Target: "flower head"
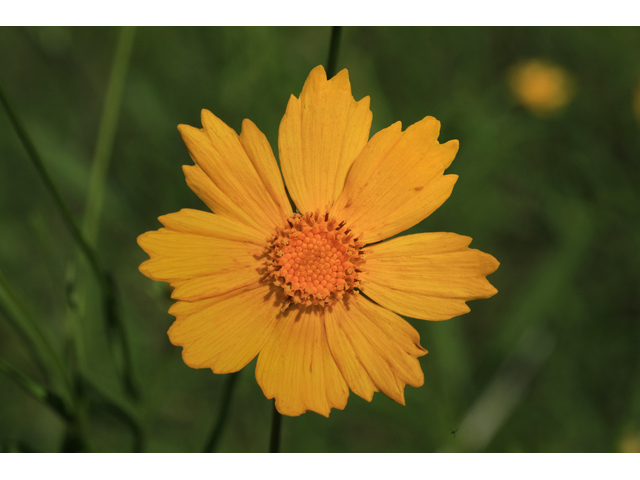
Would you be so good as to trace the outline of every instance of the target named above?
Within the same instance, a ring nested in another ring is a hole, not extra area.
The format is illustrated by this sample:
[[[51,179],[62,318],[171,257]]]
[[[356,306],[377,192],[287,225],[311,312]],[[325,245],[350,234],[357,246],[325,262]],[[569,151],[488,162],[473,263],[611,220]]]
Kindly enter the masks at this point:
[[[499,263],[490,255],[468,248],[471,239],[451,233],[422,233],[380,242],[417,224],[441,205],[450,195],[457,176],[443,174],[458,150],[458,141],[438,144],[439,122],[430,116],[402,131],[399,122],[369,137],[372,116],[368,97],[354,101],[346,69],[328,81],[321,65],[312,70],[298,98],[291,96],[279,129],[279,153],[282,175],[299,213],[292,210],[277,163],[267,139],[250,120],[244,120],[240,136],[206,109],[202,113],[202,129],[182,125],[178,127],[195,165],[183,167],[188,185],[214,213],[186,209],[159,218],[165,228],[140,235],[138,242],[151,258],[140,265],[140,271],[150,278],[171,283],[175,303],[168,311],[177,318],[169,331],[170,342],[183,348],[183,361],[192,368],[208,368],[219,374],[239,371],[257,356],[256,378],[267,398],[275,398],[278,412],[293,416],[312,410],[328,417],[331,408],[344,409],[350,390],[370,402],[376,390],[404,405],[404,385],[422,386],[424,377],[417,358],[428,353],[420,345],[418,332],[397,314],[428,320],[444,320],[468,312],[467,300],[490,297],[497,292],[484,277],[497,269]]]
[[[533,113],[540,116],[547,116],[565,107],[573,97],[574,91],[573,82],[566,70],[545,60],[534,59],[517,65],[510,70],[509,81],[512,92],[518,102]]]

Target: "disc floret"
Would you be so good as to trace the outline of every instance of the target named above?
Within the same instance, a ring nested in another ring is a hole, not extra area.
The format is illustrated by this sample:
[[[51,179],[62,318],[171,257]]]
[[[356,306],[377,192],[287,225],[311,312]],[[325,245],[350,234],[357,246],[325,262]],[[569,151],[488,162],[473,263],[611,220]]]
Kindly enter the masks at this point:
[[[317,305],[325,307],[332,305],[347,294],[351,294],[360,286],[359,267],[364,261],[362,234],[356,237],[350,229],[346,228],[345,222],[340,222],[326,214],[317,213],[296,214],[288,219],[286,225],[279,229],[267,246],[267,277],[277,286],[282,287],[287,297],[283,310],[292,303],[306,306]]]

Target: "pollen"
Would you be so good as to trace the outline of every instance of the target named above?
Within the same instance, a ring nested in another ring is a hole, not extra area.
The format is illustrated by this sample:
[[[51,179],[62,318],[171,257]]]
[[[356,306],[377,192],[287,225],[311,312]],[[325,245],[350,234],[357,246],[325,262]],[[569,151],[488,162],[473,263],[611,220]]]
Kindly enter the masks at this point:
[[[360,285],[359,268],[365,259],[362,239],[362,235],[357,236],[346,227],[345,223],[329,217],[328,212],[323,215],[318,212],[293,215],[283,228],[279,228],[267,247],[267,278],[277,286],[283,289],[288,298],[281,309],[286,309],[290,304],[331,306],[346,295],[353,294]]]

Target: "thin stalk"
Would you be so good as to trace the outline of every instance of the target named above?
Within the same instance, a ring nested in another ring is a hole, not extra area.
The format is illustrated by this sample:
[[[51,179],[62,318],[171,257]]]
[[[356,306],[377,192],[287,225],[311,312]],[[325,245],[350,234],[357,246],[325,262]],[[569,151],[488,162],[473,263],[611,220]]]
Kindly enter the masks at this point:
[[[125,27],[121,27],[104,103],[92,165],[87,201],[82,227],[84,235],[90,245],[95,246],[99,230],[99,226],[105,192],[107,174],[112,152],[122,100],[123,92],[135,36],[135,27]]]
[[[133,437],[133,451],[139,453],[144,451],[145,445],[144,433],[141,424],[140,418],[134,413],[126,405],[122,405],[108,393],[100,388],[86,377],[78,378],[78,382],[82,384],[90,400],[91,405],[97,407],[110,414],[125,424],[130,430]]]
[[[18,118],[4,93],[4,89],[0,83],[0,100],[6,111],[11,123],[27,152],[37,171],[53,198],[56,206],[61,213],[66,224],[75,240],[88,261],[92,269],[102,285],[105,283],[103,270],[95,254],[83,236],[74,219],[68,207],[57,190],[38,153],[31,139],[19,118]]]
[[[9,321],[25,340],[44,375],[48,378],[52,372],[61,380],[71,399],[73,395],[71,381],[64,369],[62,360],[40,326],[30,314],[26,307],[21,303],[1,271],[0,272],[0,307]]]
[[[282,416],[277,410],[274,402],[273,411],[272,424],[271,429],[269,449],[269,453],[280,453],[280,442],[281,422]]]
[[[73,422],[74,415],[68,409],[63,399],[49,389],[41,385],[36,381],[23,373],[4,359],[0,357],[0,370],[11,379],[26,392],[37,400],[47,405],[64,419],[68,422]]]
[[[135,399],[139,398],[132,376],[132,363],[130,350],[118,307],[115,284],[110,274],[101,265],[92,247],[96,242],[108,167],[122,98],[122,94],[132,48],[135,29],[131,27],[123,27],[119,38],[102,115],[90,183],[88,200],[81,232],[64,200],[56,188],[42,161],[30,137],[13,109],[0,84],[0,99],[17,134],[59,209],[67,226],[98,281],[102,294],[103,309],[107,326],[107,332],[111,339],[111,346],[119,350],[115,355],[120,361],[119,370],[126,392]],[[68,434],[72,442],[83,448],[89,448],[86,438],[86,403],[82,400],[84,389],[82,383],[76,380],[72,386],[69,378],[64,374],[64,379],[68,387],[76,412],[74,424]],[[74,337],[77,357],[77,343],[80,339],[76,322]],[[141,431],[137,431],[136,445],[142,448],[142,438]],[[65,370],[60,361],[60,367],[63,374]]]
[[[107,174],[110,161],[116,132],[119,113],[121,109],[122,97],[135,34],[135,27],[121,27],[119,35],[104,103],[92,165],[86,204],[82,226],[82,231],[85,238],[92,248],[96,247],[99,230],[100,220],[106,187]],[[70,301],[67,317],[70,326],[73,363],[76,369],[83,371],[84,353],[84,344],[81,330],[80,321],[86,315],[87,300],[91,284],[78,280],[84,272],[82,268],[80,255],[68,272],[70,292],[77,289],[75,301]]]
[[[326,72],[328,80],[336,74],[337,59],[340,40],[342,28],[341,26],[332,26],[331,36],[329,54],[327,62],[327,68]]]
[[[133,400],[138,401],[140,397],[136,383],[133,377],[133,361],[129,341],[122,318],[119,311],[119,305],[117,301],[115,282],[110,274],[107,274],[107,280],[111,297],[105,297],[105,306],[107,329],[107,333],[110,339],[111,346],[120,362],[119,373],[126,392]]]
[[[128,69],[135,35],[135,27],[121,27],[106,94],[92,166],[86,207],[82,227],[85,237],[90,245],[95,248],[97,241],[106,185],[107,173],[111,157]],[[115,283],[110,273],[104,271],[103,308],[110,346],[116,358],[119,375],[127,394],[136,401],[139,397],[133,375],[131,352],[122,317],[120,313]],[[85,314],[86,283],[81,294],[78,307],[81,316]]]
[[[25,307],[21,304],[0,271],[0,308],[9,320],[25,339],[34,357],[45,373],[49,380],[52,374],[59,378],[63,385],[66,398],[60,397],[47,387],[37,387],[35,382],[28,382],[28,378],[12,367],[5,361],[2,369],[30,393],[47,404],[61,415],[68,423],[68,432],[73,438],[74,451],[78,450],[83,451],[90,450],[90,445],[87,427],[87,421],[82,402],[78,394],[77,387],[65,370],[62,360],[44,333]]]
[[[230,374],[226,381],[223,394],[222,403],[217,419],[204,447],[203,453],[215,452],[218,443],[224,428],[228,419],[228,413],[229,407],[235,386],[240,372],[236,372]]]
[[[127,392],[134,399],[138,399],[138,393],[131,376],[131,356],[129,351],[124,328],[121,321],[116,297],[115,286],[112,278],[102,266],[93,250],[78,227],[68,207],[57,190],[40,157],[30,137],[17,116],[4,93],[2,86],[0,84],[0,103],[2,103],[15,130],[40,176],[51,194],[57,207],[60,211],[74,239],[87,260],[98,281],[102,292],[103,308],[106,318],[108,333],[114,339],[118,340],[123,351],[122,357],[124,366],[120,370],[120,374]]]

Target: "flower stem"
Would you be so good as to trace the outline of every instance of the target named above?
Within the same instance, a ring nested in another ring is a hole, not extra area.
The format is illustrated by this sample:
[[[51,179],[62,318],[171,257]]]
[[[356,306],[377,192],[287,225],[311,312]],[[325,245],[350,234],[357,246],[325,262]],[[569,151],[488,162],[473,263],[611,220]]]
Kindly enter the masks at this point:
[[[0,371],[10,378],[26,392],[36,399],[47,405],[64,419],[68,422],[73,422],[74,414],[68,410],[67,406],[64,400],[48,388],[40,384],[33,379],[23,373],[4,359],[0,357]]]
[[[67,397],[60,397],[51,389],[47,385],[42,387],[13,367],[6,361],[2,361],[1,370],[15,381],[26,391],[49,406],[67,421],[67,438],[71,439],[72,451],[90,451],[91,449],[87,427],[87,420],[84,411],[84,403],[78,394],[77,383],[67,375],[62,360],[40,326],[31,315],[29,311],[22,305],[4,277],[0,271],[0,310],[14,326],[25,339],[46,376],[50,384],[52,376],[57,374],[64,387]]]
[[[37,321],[33,318],[28,310],[19,300],[0,270],[0,311],[17,330],[25,340],[44,375],[50,382],[52,376],[57,377],[63,385],[69,400],[73,397],[73,389],[71,381],[64,368],[62,360]]]
[[[57,190],[40,157],[33,143],[26,130],[17,116],[7,98],[1,85],[0,86],[0,100],[6,111],[12,125],[26,150],[38,173],[52,196],[57,207],[61,213],[66,224],[75,240],[86,257],[92,269],[102,284],[104,280],[103,271],[96,256],[89,245],[86,241],[76,223],[68,207]]]
[[[120,402],[111,396],[109,392],[100,388],[87,377],[78,378],[78,381],[86,391],[89,400],[91,405],[99,408],[125,424],[130,429],[133,439],[133,451],[137,453],[143,452],[145,448],[145,442],[144,431],[141,424],[140,416],[131,410],[129,406],[120,404]]]
[[[269,449],[269,453],[280,453],[280,440],[281,422],[282,416],[276,408],[274,402],[273,412],[271,432]]]
[[[126,78],[135,36],[135,27],[121,27],[119,34],[103,107],[92,165],[85,209],[82,221],[82,232],[87,242],[92,248],[96,248],[107,181],[107,174],[114,142]],[[71,339],[72,353],[74,357],[74,363],[81,372],[84,362],[84,345],[79,322],[85,315],[89,290],[92,285],[84,281],[81,277],[85,270],[80,266],[82,258],[78,255],[75,264],[72,264],[69,273],[71,279],[69,283],[76,293],[77,299],[73,303],[69,303],[68,319],[72,334]]]
[[[95,249],[98,237],[100,220],[107,181],[107,173],[111,157],[128,69],[135,36],[135,27],[121,27],[106,92],[93,161],[86,205],[82,225],[82,233],[91,247]],[[103,291],[103,307],[109,343],[117,364],[116,367],[125,390],[132,399],[138,400],[138,392],[132,374],[132,362],[129,344],[124,327],[124,323],[118,308],[115,282],[109,272],[104,272],[107,289]],[[79,300],[77,307],[79,317],[84,317],[86,310],[86,301],[89,295],[87,284],[83,282],[78,282]],[[77,334],[75,340],[81,348],[81,338]],[[77,352],[81,358],[82,349]]]
[[[134,399],[138,400],[138,392],[133,381],[131,371],[131,358],[123,324],[120,316],[115,289],[115,285],[111,276],[102,266],[93,250],[77,225],[68,207],[55,186],[42,161],[40,156],[26,130],[12,108],[0,84],[0,102],[4,107],[13,126],[35,167],[50,193],[74,239],[87,260],[99,283],[102,294],[103,309],[107,326],[107,333],[117,340],[121,353],[119,358],[123,358],[120,374],[127,393]]]
[[[332,26],[331,36],[329,54],[327,64],[327,71],[326,69],[327,78],[329,79],[334,76],[336,72],[337,58],[338,51],[342,27],[340,26]]]
[[[225,425],[228,418],[228,411],[233,392],[240,372],[231,373],[227,379],[224,389],[221,407],[215,424],[208,438],[205,446],[202,453],[216,452],[215,451]]]
[[[93,161],[87,199],[83,221],[83,232],[89,244],[95,247],[99,231],[99,223],[102,210],[107,174],[115,137],[119,114],[121,107],[123,92],[135,35],[135,27],[121,27],[104,103]]]

